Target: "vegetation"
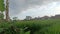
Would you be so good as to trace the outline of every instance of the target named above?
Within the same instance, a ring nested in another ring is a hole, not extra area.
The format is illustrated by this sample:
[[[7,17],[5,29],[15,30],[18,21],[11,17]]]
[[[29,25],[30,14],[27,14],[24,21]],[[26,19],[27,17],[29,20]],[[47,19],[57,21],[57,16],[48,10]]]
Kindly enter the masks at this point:
[[[0,10],[2,13],[5,9],[4,0],[0,0]]]
[[[4,19],[0,24],[0,34],[60,34],[60,26],[59,28],[60,24],[60,19],[51,19],[49,20],[35,20],[23,21],[19,21],[13,20],[15,21],[6,22]]]
[[[2,12],[0,13],[0,34],[60,34],[60,27],[59,26],[60,26],[60,19],[49,19],[49,20],[23,20],[24,21],[16,20],[16,17],[14,18],[14,20],[8,21],[9,20],[9,14],[8,11],[9,11],[9,4],[8,3],[9,3],[8,0],[6,0],[6,20],[3,18],[5,16],[3,15],[3,11],[5,10],[5,6],[4,6],[4,0],[0,0],[0,11]],[[7,20],[7,21],[6,21]]]
[[[6,21],[10,21],[9,14],[9,0],[6,0]]]

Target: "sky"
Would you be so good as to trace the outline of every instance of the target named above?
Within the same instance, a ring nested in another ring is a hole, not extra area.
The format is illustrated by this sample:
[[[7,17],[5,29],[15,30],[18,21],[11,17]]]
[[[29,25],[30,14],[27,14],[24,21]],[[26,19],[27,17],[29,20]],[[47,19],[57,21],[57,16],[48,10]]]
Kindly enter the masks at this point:
[[[60,0],[9,0],[9,13],[11,18],[16,17],[18,17],[18,19],[23,19],[27,16],[37,17],[38,16],[42,17],[46,15],[49,16],[53,16],[57,14],[60,14]],[[6,1],[7,0],[5,0],[5,1]]]

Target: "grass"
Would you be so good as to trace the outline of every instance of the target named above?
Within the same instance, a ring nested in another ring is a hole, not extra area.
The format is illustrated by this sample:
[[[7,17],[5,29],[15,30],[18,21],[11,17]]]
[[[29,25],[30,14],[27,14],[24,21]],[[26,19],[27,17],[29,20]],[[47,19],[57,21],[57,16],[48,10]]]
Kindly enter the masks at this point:
[[[3,34],[32,34],[30,33],[35,34],[60,34],[60,19],[50,19],[48,20],[33,20],[21,21],[14,21],[8,22],[4,21],[1,23],[0,24],[0,34],[3,32],[5,33]],[[22,30],[21,31],[21,29],[22,29]]]

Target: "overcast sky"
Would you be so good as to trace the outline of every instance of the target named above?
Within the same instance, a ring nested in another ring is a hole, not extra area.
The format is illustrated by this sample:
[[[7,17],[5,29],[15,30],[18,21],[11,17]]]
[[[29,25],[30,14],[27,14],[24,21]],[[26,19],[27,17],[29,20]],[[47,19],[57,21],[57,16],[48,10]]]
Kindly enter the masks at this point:
[[[9,6],[10,4],[9,10],[10,8],[9,12],[10,10],[10,15],[11,19],[13,17],[18,17],[19,19],[23,19],[27,16],[30,16],[35,17],[40,16],[41,17],[46,15],[51,16],[56,14],[60,14],[60,0],[9,0]]]

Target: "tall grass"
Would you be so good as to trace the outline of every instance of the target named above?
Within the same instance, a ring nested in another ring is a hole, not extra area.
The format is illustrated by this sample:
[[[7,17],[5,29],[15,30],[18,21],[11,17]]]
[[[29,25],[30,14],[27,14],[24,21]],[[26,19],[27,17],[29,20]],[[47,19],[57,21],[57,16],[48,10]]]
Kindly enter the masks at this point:
[[[47,20],[35,20],[23,21],[9,21],[11,22],[2,21],[0,24],[0,34],[60,34],[60,19],[51,19]]]

